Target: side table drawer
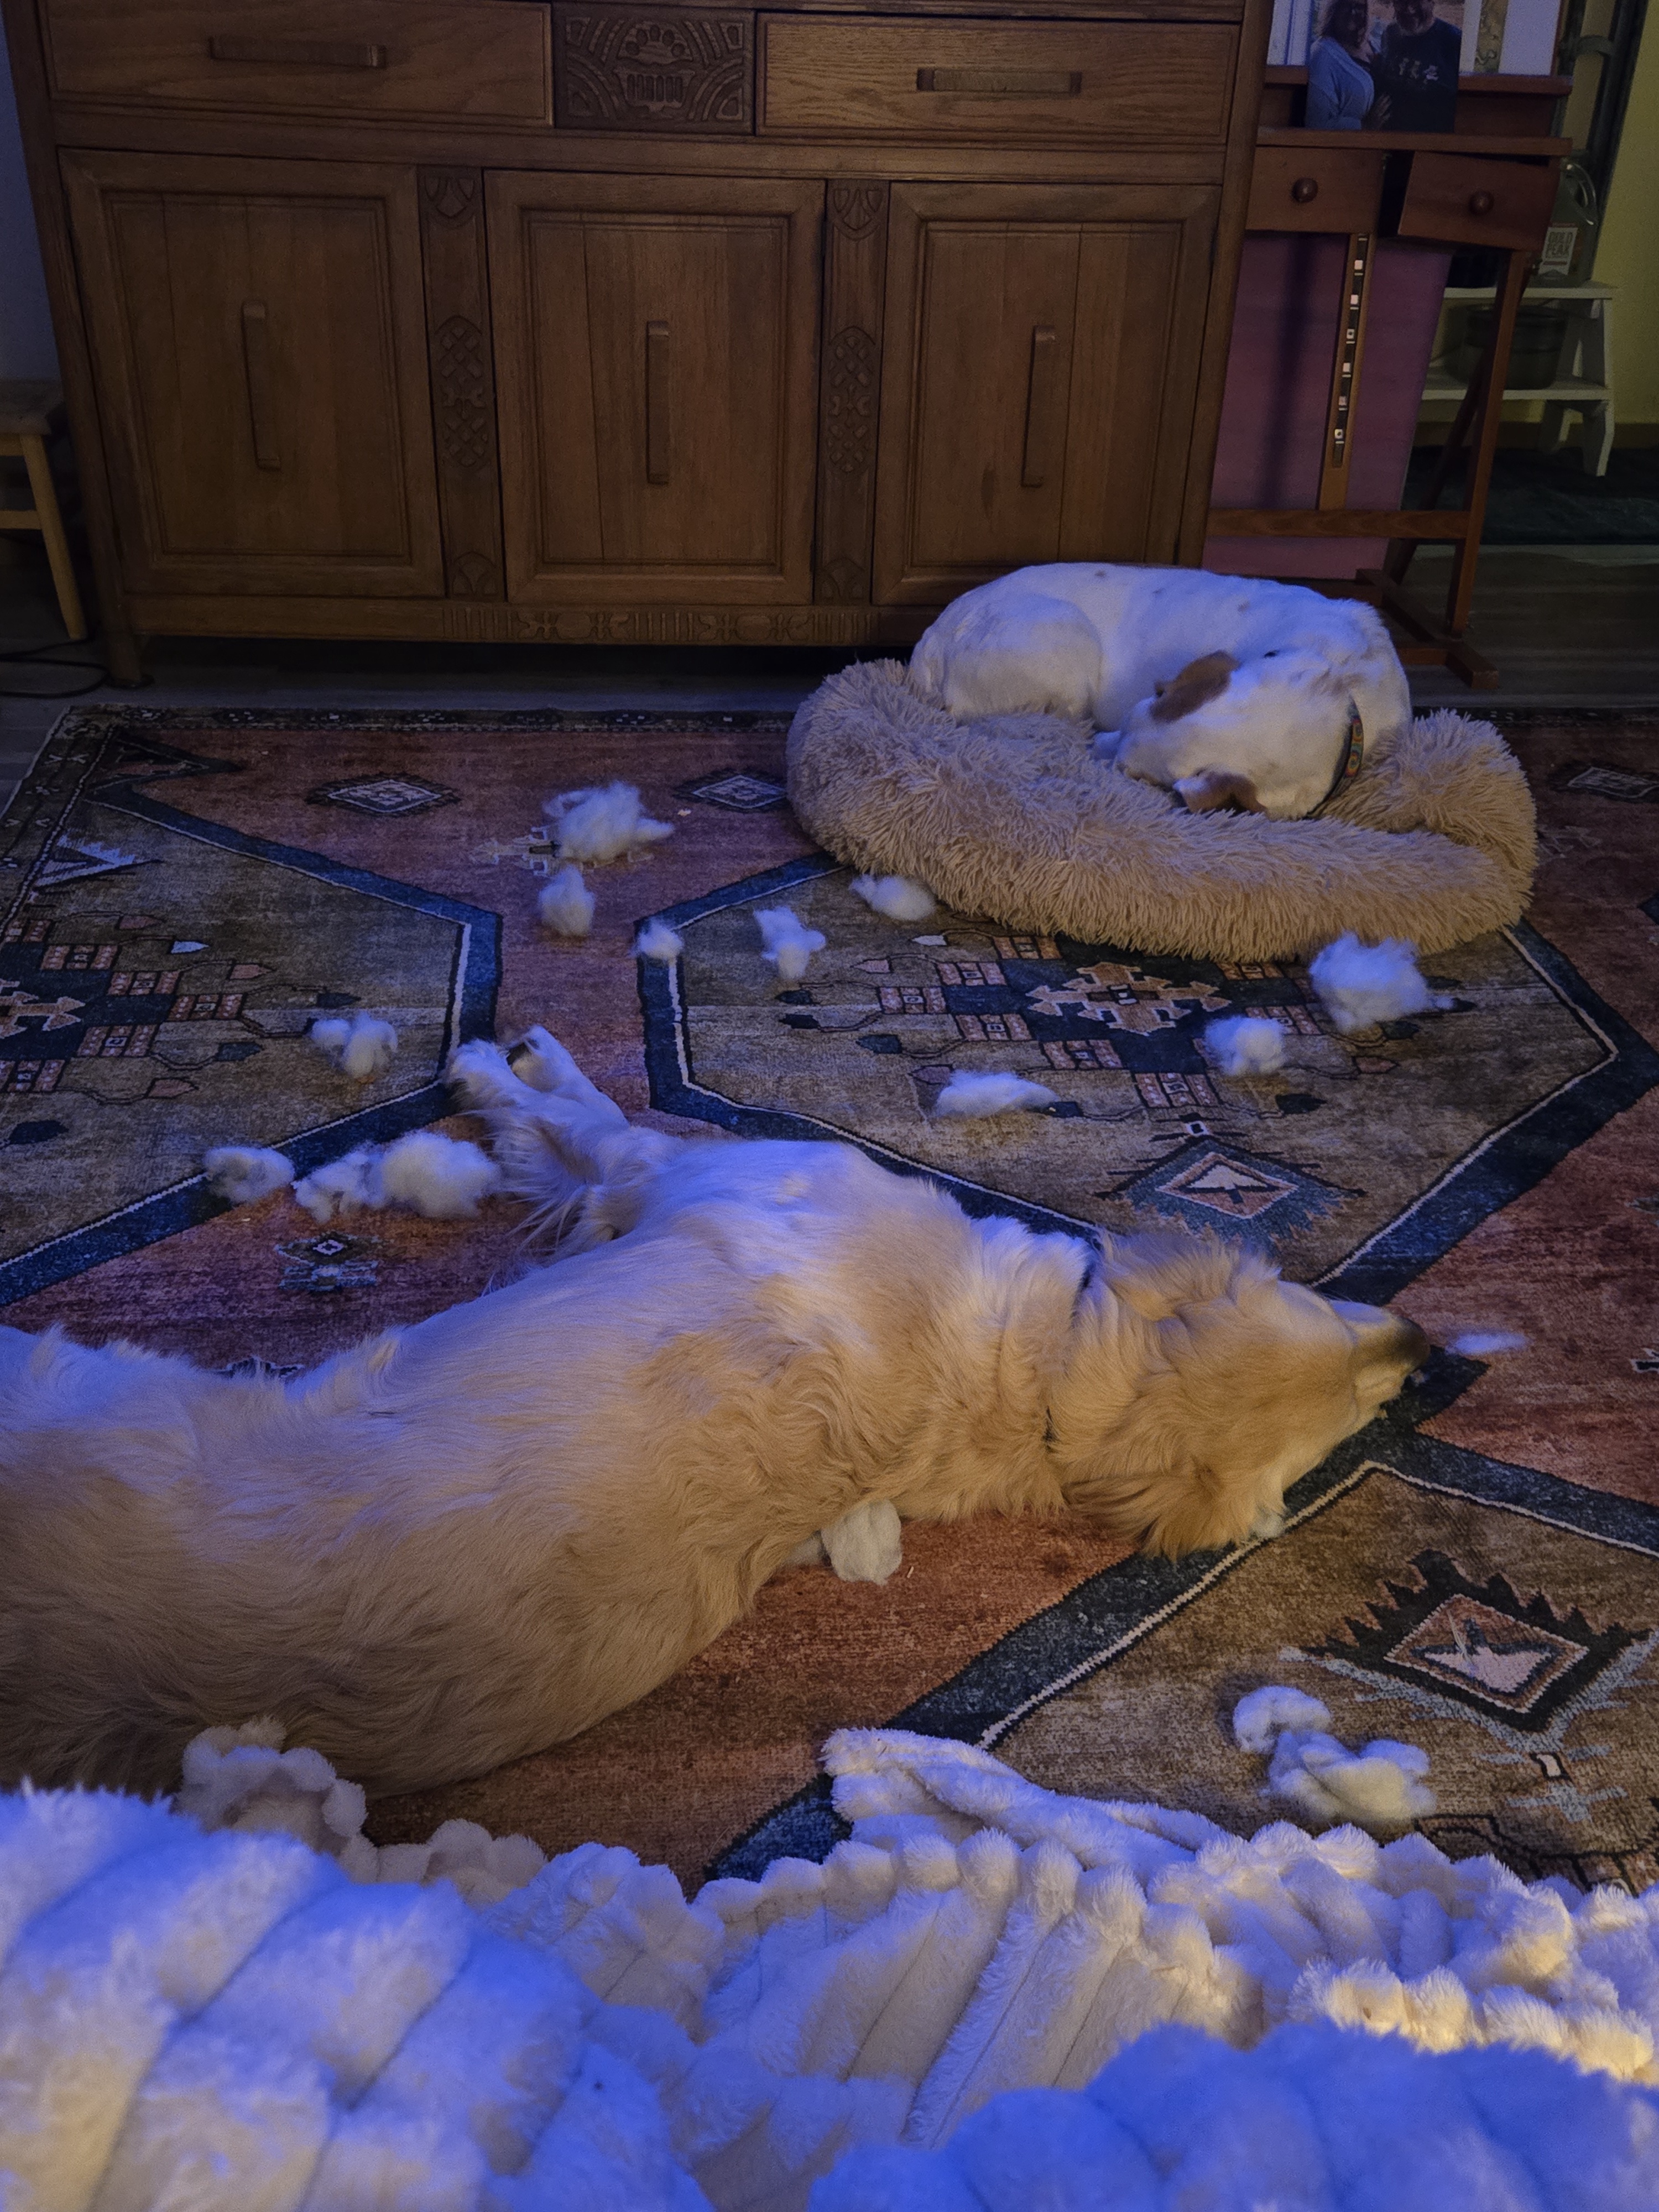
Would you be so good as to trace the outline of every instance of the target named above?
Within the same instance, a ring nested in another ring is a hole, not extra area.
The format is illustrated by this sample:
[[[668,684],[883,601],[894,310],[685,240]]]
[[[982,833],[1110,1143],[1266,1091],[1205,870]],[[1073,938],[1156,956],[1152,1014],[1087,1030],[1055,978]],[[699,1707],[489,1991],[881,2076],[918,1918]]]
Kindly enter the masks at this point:
[[[947,19],[762,15],[758,129],[762,135],[883,137],[910,141],[999,140],[1007,143],[1112,142],[1127,146],[1219,146],[1225,136],[1236,32],[1218,24],[1000,23]]]
[[[1303,232],[1349,234],[1374,230],[1377,225],[1387,155],[1379,150],[1299,150],[1292,148],[1262,147],[1255,155],[1246,228],[1252,232]]]
[[[1411,167],[1395,231],[1401,238],[1520,250],[1540,248],[1557,196],[1555,167],[1417,151],[1411,157]]]
[[[53,88],[60,95],[227,109],[329,115],[453,117],[534,124],[550,120],[550,10],[523,0],[47,0],[42,14]]]

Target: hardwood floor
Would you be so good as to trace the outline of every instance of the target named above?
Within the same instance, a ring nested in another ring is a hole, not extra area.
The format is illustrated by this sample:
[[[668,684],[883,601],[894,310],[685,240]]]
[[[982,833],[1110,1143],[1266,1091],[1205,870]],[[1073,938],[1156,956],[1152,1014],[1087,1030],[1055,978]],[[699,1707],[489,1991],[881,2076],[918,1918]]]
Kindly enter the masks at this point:
[[[832,650],[467,647],[252,640],[155,640],[149,650],[151,683],[141,691],[104,684],[86,695],[87,701],[234,706],[444,708],[628,707],[721,712],[746,709],[792,710],[825,674],[855,655]],[[1443,670],[1417,672],[1413,689],[1420,703],[1485,711],[1508,706],[1659,707],[1659,546],[1632,559],[1630,548],[1491,549],[1483,556],[1471,633],[1502,673],[1498,692],[1474,696]],[[51,646],[59,631],[43,552],[28,540],[0,541],[0,649]],[[3,694],[75,680],[70,671],[0,662],[0,802],[9,796],[66,702]],[[1419,556],[1412,582],[1427,598],[1448,556],[1430,549]],[[94,646],[64,647],[64,656],[96,665]]]

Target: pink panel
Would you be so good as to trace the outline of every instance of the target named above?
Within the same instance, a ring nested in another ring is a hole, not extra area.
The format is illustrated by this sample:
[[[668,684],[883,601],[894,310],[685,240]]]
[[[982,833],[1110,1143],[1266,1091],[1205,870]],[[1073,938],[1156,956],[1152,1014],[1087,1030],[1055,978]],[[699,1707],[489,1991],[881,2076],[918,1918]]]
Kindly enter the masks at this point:
[[[1329,381],[1335,345],[1346,241],[1335,236],[1265,233],[1247,237],[1243,251],[1212,495],[1212,504],[1228,507],[1312,507],[1316,500]],[[1447,252],[1389,240],[1376,246],[1370,274],[1371,296],[1351,460],[1350,504],[1393,507],[1402,493],[1449,260]],[[1215,538],[1206,544],[1204,566],[1240,574],[1346,577],[1382,561],[1384,540]]]

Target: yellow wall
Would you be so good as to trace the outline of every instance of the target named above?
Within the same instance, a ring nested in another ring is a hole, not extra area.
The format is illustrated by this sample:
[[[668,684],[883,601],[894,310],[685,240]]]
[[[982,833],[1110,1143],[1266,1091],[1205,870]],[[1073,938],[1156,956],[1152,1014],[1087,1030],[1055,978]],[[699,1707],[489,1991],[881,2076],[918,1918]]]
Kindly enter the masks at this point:
[[[1659,424],[1659,16],[1650,11],[1637,64],[1594,272],[1595,278],[1619,287],[1613,327],[1614,404],[1620,424]]]

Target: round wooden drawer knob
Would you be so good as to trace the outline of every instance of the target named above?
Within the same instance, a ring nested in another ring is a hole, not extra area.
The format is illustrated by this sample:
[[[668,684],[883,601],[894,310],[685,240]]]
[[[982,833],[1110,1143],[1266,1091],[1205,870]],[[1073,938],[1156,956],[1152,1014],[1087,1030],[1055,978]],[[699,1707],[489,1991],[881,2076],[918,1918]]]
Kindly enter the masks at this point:
[[[1306,204],[1311,202],[1317,197],[1319,187],[1317,179],[1312,177],[1304,177],[1296,180],[1291,186],[1291,198],[1298,204]]]
[[[1475,216],[1485,216],[1492,212],[1495,204],[1492,192],[1482,189],[1470,195],[1468,204],[1469,212]]]

